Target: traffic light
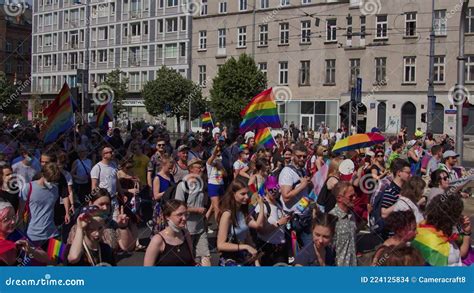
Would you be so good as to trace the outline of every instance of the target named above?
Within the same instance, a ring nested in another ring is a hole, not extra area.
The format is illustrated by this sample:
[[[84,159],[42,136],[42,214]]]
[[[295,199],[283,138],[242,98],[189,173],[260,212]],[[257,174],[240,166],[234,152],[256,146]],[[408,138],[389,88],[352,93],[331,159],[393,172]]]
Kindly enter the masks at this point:
[[[421,122],[423,123],[427,123],[427,113],[425,112],[421,114]]]

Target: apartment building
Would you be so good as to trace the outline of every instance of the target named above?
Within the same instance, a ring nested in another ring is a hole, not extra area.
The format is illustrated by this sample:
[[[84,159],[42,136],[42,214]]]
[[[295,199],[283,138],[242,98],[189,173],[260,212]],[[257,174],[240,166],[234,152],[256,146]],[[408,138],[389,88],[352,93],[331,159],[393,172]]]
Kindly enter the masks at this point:
[[[157,71],[162,65],[174,68],[185,76],[190,78],[190,34],[190,17],[185,5],[179,0],[82,0],[78,3],[74,0],[33,0],[33,47],[32,58],[33,94],[44,100],[52,100],[66,80],[71,87],[78,86],[77,69],[85,69],[86,49],[86,4],[90,2],[90,85],[90,93],[104,81],[107,73],[115,69],[121,69],[129,79],[129,96],[124,102],[129,117],[139,119],[148,117],[140,93],[145,83],[154,79]]]
[[[358,108],[357,120],[360,131],[370,131],[371,127],[376,126],[389,133],[396,133],[402,125],[407,126],[412,134],[417,127],[427,128],[421,120],[421,114],[427,112],[427,94],[429,70],[429,55],[432,12],[430,0],[255,0],[200,0],[203,9],[193,17],[192,79],[204,86],[207,95],[220,66],[230,57],[237,57],[243,53],[252,55],[261,70],[267,75],[269,87],[274,87],[279,105],[281,120],[315,129],[324,121],[333,132],[343,123],[347,126],[351,88],[355,86],[357,78],[362,78],[362,103]],[[435,63],[434,74],[436,101],[433,129],[435,133],[455,134],[455,109],[448,99],[449,91],[456,83],[460,15],[462,0],[438,0],[435,5]],[[474,91],[474,48],[471,44],[474,40],[474,2],[466,18],[466,86],[469,91]],[[474,127],[468,127],[464,133],[474,135]],[[470,119],[474,122],[474,110],[470,110]]]
[[[30,75],[31,61],[31,41],[32,19],[31,8],[27,5],[17,6],[17,3],[13,6],[0,0],[0,71],[4,72],[12,82],[20,81],[24,81],[28,79]]]

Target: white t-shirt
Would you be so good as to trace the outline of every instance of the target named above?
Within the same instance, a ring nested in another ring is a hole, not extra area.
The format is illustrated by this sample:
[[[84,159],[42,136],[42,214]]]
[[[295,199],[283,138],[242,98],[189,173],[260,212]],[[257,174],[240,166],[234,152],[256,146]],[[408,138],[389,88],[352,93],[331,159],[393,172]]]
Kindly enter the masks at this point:
[[[291,186],[293,190],[293,185],[301,181],[300,176],[293,170],[289,167],[284,167],[279,176],[279,186]],[[281,202],[285,211],[292,211],[296,214],[302,214],[297,208],[299,200],[309,194],[307,186],[295,197],[289,202],[285,204],[282,198]],[[294,187],[296,188],[302,183],[299,183]]]
[[[337,132],[335,135],[336,137],[336,142],[340,141],[342,138],[342,133]]]
[[[247,167],[249,165],[245,162],[243,162],[239,160],[238,160],[236,161],[235,161],[233,165],[233,169],[236,171],[239,171]]]
[[[422,214],[416,204],[415,204],[409,199],[405,197],[400,195],[397,201],[394,205],[394,210],[392,211],[405,211],[409,210],[413,211],[414,214],[416,219],[417,224],[421,223],[424,219],[424,218]]]
[[[224,183],[223,175],[223,171],[206,163],[208,179],[208,184],[219,185],[223,185]]]
[[[108,165],[106,165],[101,162],[99,162],[92,168],[91,173],[91,179],[98,179],[99,182],[98,187],[107,189],[111,196],[115,197],[117,185],[117,168],[113,162]]]
[[[258,237],[262,240],[268,243],[275,244],[280,244],[285,243],[285,233],[284,226],[280,226],[277,230],[264,234],[258,233]],[[269,224],[275,225],[279,219],[280,219],[284,216],[283,211],[281,208],[269,202],[270,210],[270,214],[268,215],[267,207],[265,204],[265,211]],[[260,211],[260,205],[256,205],[255,212],[258,214]]]
[[[212,131],[212,137],[214,138],[217,133],[220,133],[220,131],[219,127],[214,127]]]

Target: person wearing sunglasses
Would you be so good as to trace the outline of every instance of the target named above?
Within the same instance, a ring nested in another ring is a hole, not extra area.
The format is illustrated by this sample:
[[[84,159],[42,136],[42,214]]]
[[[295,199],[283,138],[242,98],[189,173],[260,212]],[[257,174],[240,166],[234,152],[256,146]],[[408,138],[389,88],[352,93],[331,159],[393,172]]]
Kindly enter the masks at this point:
[[[147,183],[149,187],[150,190],[152,190],[153,184],[153,180],[156,176],[160,169],[160,163],[163,156],[165,156],[166,152],[165,148],[166,144],[165,140],[162,136],[157,139],[156,146],[156,152],[151,158],[148,164],[147,169]]]
[[[439,169],[431,173],[431,180],[429,185],[430,189],[428,193],[426,195],[426,203],[423,204],[427,206],[430,203],[434,197],[447,191],[448,191],[449,187],[449,173],[444,170]]]
[[[370,172],[372,176],[373,180],[379,181],[380,180],[386,176],[389,172],[385,167],[384,157],[385,157],[383,150],[379,149],[377,150],[376,150],[374,159],[372,160],[372,164],[370,167],[368,172]]]
[[[397,158],[393,162],[391,168],[392,173],[394,178],[390,185],[383,191],[383,196],[381,206],[381,216],[383,219],[387,218],[390,213],[395,209],[394,205],[397,201],[400,196],[401,189],[404,183],[408,181],[411,175],[410,164],[405,160]]]

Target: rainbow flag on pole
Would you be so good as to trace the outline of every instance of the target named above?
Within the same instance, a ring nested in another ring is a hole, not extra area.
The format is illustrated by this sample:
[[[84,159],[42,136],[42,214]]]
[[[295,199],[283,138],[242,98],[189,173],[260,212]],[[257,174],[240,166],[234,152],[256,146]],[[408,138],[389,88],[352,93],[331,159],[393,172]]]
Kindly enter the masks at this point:
[[[257,135],[256,133],[255,140],[256,144],[261,145],[263,145],[266,149],[270,149],[276,144],[270,129],[271,128],[268,127],[258,130]]]
[[[97,120],[96,120],[98,129],[99,128],[106,129],[108,129],[108,126],[109,122],[113,121],[113,116],[114,118],[113,111],[113,107],[112,102],[108,102],[108,103],[99,106],[97,112]]]
[[[447,266],[450,249],[450,239],[444,235],[441,231],[439,231],[433,226],[421,223],[417,229],[417,234],[416,238],[412,241],[411,245],[420,251],[423,257],[428,264],[432,266]]]
[[[53,102],[45,109],[44,108],[43,114],[48,117],[46,124],[42,131],[41,137],[43,138],[44,143],[48,143],[56,140],[60,135],[74,126],[74,100],[71,93],[70,89],[66,82]]]
[[[243,133],[256,129],[259,129],[268,127],[277,128],[281,128],[280,120],[278,114],[277,107],[272,90],[272,87],[262,92],[253,98],[247,106],[240,113],[243,119],[240,125],[240,132]]]
[[[208,128],[214,128],[214,123],[213,125],[212,117],[210,112],[205,112],[202,116],[202,125],[201,127],[205,129]]]
[[[56,262],[63,262],[65,259],[66,255],[66,245],[65,245],[60,241],[53,238],[50,238],[48,244],[48,249],[47,253],[50,258],[51,259]]]

